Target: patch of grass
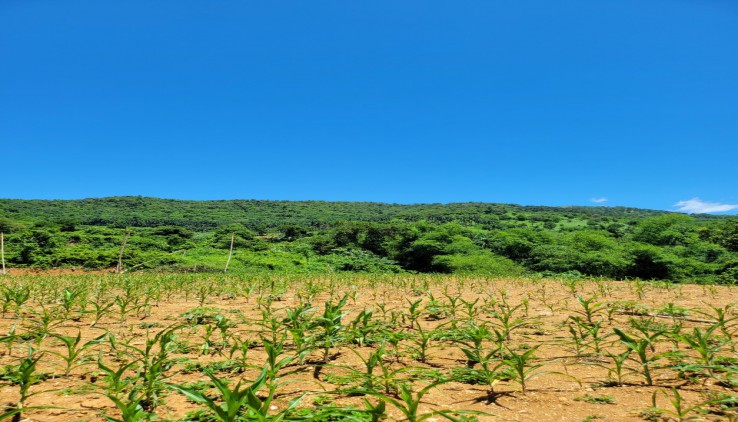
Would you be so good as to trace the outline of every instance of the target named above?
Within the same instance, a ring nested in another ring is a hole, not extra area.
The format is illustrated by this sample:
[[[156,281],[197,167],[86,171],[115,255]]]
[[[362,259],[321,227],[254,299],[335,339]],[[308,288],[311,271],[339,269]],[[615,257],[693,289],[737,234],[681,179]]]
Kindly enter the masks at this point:
[[[614,404],[615,400],[612,396],[600,395],[595,395],[585,394],[584,396],[576,397],[572,400],[576,401],[580,401],[592,404]]]
[[[221,314],[221,310],[216,308],[208,307],[199,307],[187,311],[181,314],[180,318],[184,319],[186,322],[195,325],[202,325],[211,324],[215,322],[216,315]]]
[[[650,407],[639,414],[640,417],[647,421],[656,422],[662,421],[664,415],[664,411],[658,408],[654,407]]]
[[[184,417],[177,420],[177,422],[219,422],[215,415],[211,412],[203,409],[199,409],[199,410],[187,412]]]
[[[56,393],[61,396],[66,396],[81,395],[90,394],[94,392],[96,388],[91,384],[81,384],[81,385],[74,387],[65,388]]]
[[[203,372],[218,373],[224,373],[235,374],[244,372],[246,368],[242,363],[228,359],[230,360],[212,362],[205,364],[198,362],[185,363],[182,370],[185,373]]]

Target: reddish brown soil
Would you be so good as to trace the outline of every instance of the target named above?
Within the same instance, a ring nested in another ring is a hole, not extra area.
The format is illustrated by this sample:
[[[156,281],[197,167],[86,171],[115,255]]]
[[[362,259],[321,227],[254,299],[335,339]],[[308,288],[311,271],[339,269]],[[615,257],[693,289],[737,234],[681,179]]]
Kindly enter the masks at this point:
[[[673,369],[657,369],[670,363],[668,358],[660,359],[654,367],[653,386],[645,385],[643,376],[635,373],[625,374],[623,386],[607,386],[615,378],[608,370],[615,367],[604,352],[621,353],[626,347],[613,335],[603,341],[601,354],[577,354],[566,324],[570,316],[579,316],[583,308],[577,301],[577,295],[605,304],[593,317],[602,324],[602,334],[612,334],[614,326],[635,334],[628,320],[650,318],[631,314],[634,306],[651,315],[654,322],[668,325],[683,323],[683,334],[699,326],[703,331],[711,324],[709,316],[697,312],[713,313],[708,305],[721,308],[738,300],[735,288],[691,285],[651,285],[622,282],[580,282],[568,285],[559,281],[457,279],[449,277],[426,288],[370,286],[370,281],[353,286],[342,286],[332,295],[322,291],[311,302],[320,314],[326,301],[349,291],[353,296],[345,307],[344,325],[351,321],[361,310],[373,308],[375,319],[389,319],[392,312],[408,313],[409,301],[421,300],[425,308],[418,321],[426,331],[448,327],[455,318],[463,326],[463,310],[460,306],[453,317],[446,295],[493,306],[505,301],[512,307],[526,303],[513,314],[525,322],[512,331],[508,347],[519,352],[538,346],[534,363],[544,365],[532,373],[524,394],[518,382],[502,381],[495,386],[495,395],[490,397],[485,386],[450,382],[434,387],[422,400],[421,413],[436,410],[472,410],[491,415],[477,417],[481,420],[546,421],[641,421],[656,392],[658,406],[670,412],[676,411],[662,391],[672,396],[671,387],[676,387],[689,406],[706,401],[710,394],[737,395],[735,389],[717,385],[721,375],[683,380]],[[48,335],[36,347],[45,353],[37,368],[52,377],[31,387],[30,406],[51,406],[55,408],[30,410],[23,414],[23,421],[56,421],[101,420],[100,411],[120,415],[105,395],[96,361],[99,352],[107,364],[115,364],[109,343],[88,348],[87,363],[75,368],[69,376],[63,376],[62,360],[50,352],[63,353],[58,340]],[[326,402],[363,407],[363,398],[334,392],[348,387],[340,381],[352,373],[350,367],[362,372],[364,366],[357,354],[365,357],[377,348],[343,344],[336,348],[332,360],[314,377],[321,355],[317,351],[309,354],[303,364],[295,364],[283,370],[282,383],[275,404],[277,411],[302,394],[301,407],[318,406]],[[186,322],[182,314],[199,306],[192,293],[188,299],[176,294],[153,303],[149,313],[144,310],[120,320],[117,309],[91,328],[92,315],[88,314],[76,321],[67,318],[51,328],[54,333],[74,335],[80,330],[85,342],[109,330],[120,342],[129,338],[134,346],[143,347],[146,338],[172,324]],[[391,369],[419,367],[448,374],[452,368],[464,368],[467,361],[455,342],[434,339],[425,364],[414,359],[409,342],[402,342],[397,356],[387,352],[384,359]],[[230,329],[237,337],[258,340],[258,321],[263,320],[255,291],[248,297],[210,296],[205,303],[237,324]],[[205,363],[228,359],[217,353],[201,354],[198,348],[205,333],[205,325],[191,325],[179,331],[179,338],[194,346],[191,352],[171,354],[173,358]],[[33,302],[16,315],[11,306],[0,321],[0,337],[15,325],[19,334],[30,332],[42,306]],[[199,406],[168,390],[156,412],[161,420],[176,420]],[[284,318],[286,308],[298,307],[306,292],[298,285],[280,294],[270,313]],[[247,353],[247,362],[255,367],[239,374],[218,374],[224,378],[254,380],[267,356],[259,344]],[[169,382],[178,384],[208,379],[202,372],[184,373],[182,362],[168,370]],[[10,355],[0,342],[0,366],[17,364],[30,343],[17,342]],[[12,405],[18,398],[18,386],[0,380],[0,405]],[[440,320],[429,320],[429,293],[447,308]],[[719,407],[704,405],[705,413],[689,413],[699,420],[727,420],[728,416],[708,412]],[[735,359],[735,329],[729,326],[731,339],[717,354]],[[474,323],[500,326],[488,308],[474,317]],[[661,312],[668,304],[689,310],[687,316],[675,317]],[[594,404],[579,400],[587,395],[612,398],[612,404]],[[671,351],[675,345],[661,336],[654,353]],[[402,420],[401,413],[388,405],[389,420]],[[417,334],[407,321],[395,329]],[[0,283],[19,283],[24,277],[0,278]],[[678,343],[680,351],[693,358],[697,353]],[[415,390],[427,385],[422,381],[414,381]],[[432,416],[429,421],[446,420],[439,416]],[[288,347],[283,357],[294,351]]]

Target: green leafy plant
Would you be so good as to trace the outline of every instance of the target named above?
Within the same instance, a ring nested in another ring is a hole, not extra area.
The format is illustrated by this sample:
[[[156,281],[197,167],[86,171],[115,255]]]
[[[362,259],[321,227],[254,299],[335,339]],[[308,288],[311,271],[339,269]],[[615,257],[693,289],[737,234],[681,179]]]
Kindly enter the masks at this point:
[[[52,334],[52,336],[60,341],[64,347],[64,353],[52,351],[47,352],[57,356],[64,360],[64,375],[68,376],[75,367],[82,365],[79,361],[83,356],[84,352],[89,348],[100,343],[108,334],[104,333],[90,341],[82,343],[81,338],[81,331],[78,332],[76,337],[60,335],[61,334]]]
[[[433,410],[421,413],[420,409],[420,405],[424,396],[431,390],[441,384],[449,381],[444,380],[427,385],[419,390],[415,391],[411,385],[404,383],[399,386],[399,393],[397,398],[392,397],[377,393],[369,392],[368,394],[378,397],[380,400],[393,406],[397,409],[404,415],[407,422],[419,422],[430,419],[435,416],[441,416],[452,421],[458,420],[452,412]],[[456,414],[481,414],[493,416],[487,413],[467,411],[461,411]]]
[[[22,412],[33,409],[49,408],[52,406],[26,406],[27,400],[31,397],[43,391],[30,392],[30,388],[46,378],[46,375],[38,372],[36,365],[43,356],[43,353],[37,353],[33,348],[29,348],[27,356],[21,360],[19,364],[6,366],[0,379],[8,381],[12,384],[19,386],[19,398],[14,408],[7,411],[0,415],[0,419],[10,417],[20,420]]]
[[[139,382],[137,388],[143,396],[141,403],[143,409],[149,411],[155,409],[159,403],[159,395],[164,389],[164,381],[167,377],[166,372],[174,363],[170,358],[169,353],[169,345],[173,341],[175,333],[182,326],[174,325],[156,333],[154,337],[146,339],[144,347],[139,348],[130,344],[121,344],[128,354],[137,365],[138,378]]]
[[[220,400],[217,400],[208,396],[198,389],[175,384],[168,384],[168,386],[196,403],[205,405],[215,416],[218,421],[227,422],[237,422],[242,412],[248,409],[259,414],[266,414],[271,401],[271,397],[264,401],[257,397],[256,392],[265,385],[267,377],[267,371],[265,368],[254,382],[242,389],[243,381],[239,381],[233,388],[229,388],[225,382],[216,377],[211,373],[206,373],[217,390]]]
[[[330,300],[325,303],[323,314],[319,316],[315,319],[314,326],[320,331],[311,337],[311,342],[323,350],[322,362],[327,363],[330,359],[330,352],[334,346],[341,342],[340,332],[346,327],[342,323],[343,313],[343,309],[348,299],[348,295],[346,295],[336,303]]]
[[[502,360],[502,364],[507,367],[506,375],[513,381],[517,382],[520,386],[523,393],[527,393],[527,386],[529,381],[545,374],[554,374],[567,377],[578,383],[581,383],[574,377],[565,373],[550,371],[537,371],[546,364],[544,363],[534,363],[534,355],[540,346],[539,344],[527,350],[522,353],[518,353],[506,346],[507,356]]]
[[[580,401],[592,404],[614,404],[615,400],[612,396],[600,395],[594,395],[586,394],[580,397],[576,397],[572,400],[576,401]]]
[[[657,361],[666,355],[651,353],[654,341],[664,333],[660,331],[640,337],[634,337],[627,334],[618,328],[612,328],[623,344],[627,347],[628,351],[633,352],[636,356],[634,359],[629,353],[628,358],[638,364],[638,368],[637,372],[642,375],[647,385],[653,385],[652,371]]]
[[[120,397],[115,394],[106,394],[106,397],[112,401],[121,414],[121,418],[116,418],[106,414],[103,414],[104,419],[109,422],[139,422],[149,420],[153,415],[146,411],[142,405],[145,399],[138,390],[133,389],[126,396]]]
[[[715,401],[711,400],[703,401],[688,406],[687,404],[677,388],[671,387],[671,396],[663,390],[655,391],[652,395],[652,404],[651,411],[659,415],[660,416],[665,414],[672,415],[679,422],[696,419],[698,415],[693,415],[693,413],[699,412]],[[672,405],[671,409],[658,408],[656,398],[659,392],[669,399],[670,404]]]

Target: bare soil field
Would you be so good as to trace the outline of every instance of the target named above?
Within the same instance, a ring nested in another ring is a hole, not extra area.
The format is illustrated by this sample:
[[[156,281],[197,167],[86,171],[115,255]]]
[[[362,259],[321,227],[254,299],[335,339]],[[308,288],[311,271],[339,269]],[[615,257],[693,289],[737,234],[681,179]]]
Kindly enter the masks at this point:
[[[0,414],[9,420],[41,421],[118,420],[204,421],[223,420],[460,420],[561,421],[736,420],[738,400],[736,287],[683,285],[640,281],[499,279],[420,276],[266,279],[231,276],[72,274],[11,274],[0,279]],[[215,416],[207,402],[226,410],[237,405],[223,400],[223,391],[252,388],[253,396],[233,412],[233,419]]]

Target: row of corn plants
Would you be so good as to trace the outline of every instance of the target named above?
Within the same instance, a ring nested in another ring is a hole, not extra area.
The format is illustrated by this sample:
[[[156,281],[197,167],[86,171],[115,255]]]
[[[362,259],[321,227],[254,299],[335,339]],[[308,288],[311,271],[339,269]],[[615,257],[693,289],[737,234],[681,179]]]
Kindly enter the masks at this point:
[[[653,389],[650,406],[643,410],[644,419],[683,420],[701,413],[736,419],[738,374],[735,339],[738,328],[738,306],[721,296],[734,294],[729,288],[702,287],[707,302],[696,308],[678,305],[686,299],[681,286],[635,280],[630,282],[464,278],[432,276],[396,276],[297,278],[286,276],[209,276],[166,274],[135,275],[33,276],[0,278],[0,382],[13,394],[1,410],[0,419],[21,420],[25,415],[72,414],[80,409],[58,409],[51,397],[62,394],[105,398],[102,416],[109,421],[177,420],[186,421],[377,420],[385,418],[414,421],[432,418],[460,421],[495,417],[501,399],[520,398],[537,389],[546,389],[544,379],[574,389],[643,386]],[[467,385],[479,392],[474,405],[435,406],[426,398],[456,385]],[[702,390],[702,400],[687,402],[683,392]],[[664,303],[649,300],[656,292],[672,299]],[[57,392],[51,386],[61,382],[73,386]]]

